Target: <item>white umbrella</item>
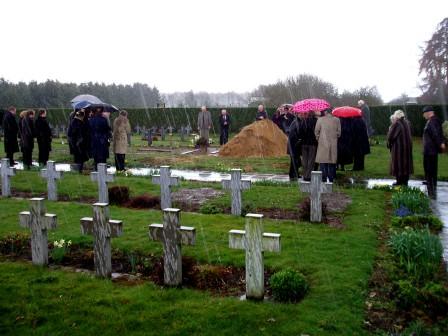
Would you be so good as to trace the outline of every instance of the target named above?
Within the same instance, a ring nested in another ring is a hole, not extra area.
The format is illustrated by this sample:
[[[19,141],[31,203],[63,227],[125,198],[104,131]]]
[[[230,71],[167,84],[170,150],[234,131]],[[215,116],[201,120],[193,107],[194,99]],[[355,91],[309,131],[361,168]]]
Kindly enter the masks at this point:
[[[92,104],[100,104],[104,103],[97,97],[89,94],[82,94],[75,97],[71,100],[71,102],[73,105],[79,102],[84,101],[88,102]]]

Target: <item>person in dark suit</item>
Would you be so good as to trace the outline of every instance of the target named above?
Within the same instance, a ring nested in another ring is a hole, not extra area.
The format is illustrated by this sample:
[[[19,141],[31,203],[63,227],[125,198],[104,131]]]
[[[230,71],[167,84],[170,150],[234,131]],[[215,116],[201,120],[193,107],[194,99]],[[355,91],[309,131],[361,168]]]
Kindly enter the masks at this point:
[[[49,154],[51,150],[52,134],[48,121],[46,117],[48,112],[44,109],[39,109],[37,118],[35,124],[35,129],[39,152],[38,157],[38,161],[40,166],[45,166],[49,158]]]
[[[97,168],[97,163],[106,163],[109,156],[109,150],[110,140],[112,136],[110,124],[108,119],[103,112],[102,108],[100,108],[95,111],[95,115],[89,120],[89,124],[91,133],[91,153],[94,160],[95,171]]]
[[[268,115],[264,107],[264,105],[260,104],[258,107],[257,113],[256,116],[256,120],[261,120],[268,119]]]
[[[16,108],[12,105],[4,115],[2,123],[2,127],[4,132],[4,149],[6,154],[6,158],[8,158],[10,162],[10,166],[14,166],[14,161],[13,157],[14,153],[19,152],[18,138],[17,140],[19,130],[18,125],[16,119]]]
[[[221,115],[219,116],[220,134],[220,145],[225,145],[228,141],[228,137],[230,122],[230,116],[231,115],[227,114],[226,108],[221,110]]]
[[[428,194],[431,198],[435,199],[437,196],[437,185],[438,163],[438,154],[444,151],[446,146],[444,140],[441,122],[434,112],[434,109],[430,106],[425,106],[423,110],[423,116],[427,121],[423,133],[423,162]]]
[[[79,173],[82,173],[85,162],[89,159],[90,143],[90,134],[88,122],[87,118],[85,116],[86,111],[82,110],[74,112],[74,117],[71,121],[68,130],[67,134],[70,152],[74,157],[74,162]]]
[[[35,131],[34,122],[35,110],[28,110],[21,112],[21,118],[19,122],[20,142],[21,149],[23,157],[23,163],[24,169],[30,170],[32,163],[32,154],[34,147],[34,139],[36,134]]]

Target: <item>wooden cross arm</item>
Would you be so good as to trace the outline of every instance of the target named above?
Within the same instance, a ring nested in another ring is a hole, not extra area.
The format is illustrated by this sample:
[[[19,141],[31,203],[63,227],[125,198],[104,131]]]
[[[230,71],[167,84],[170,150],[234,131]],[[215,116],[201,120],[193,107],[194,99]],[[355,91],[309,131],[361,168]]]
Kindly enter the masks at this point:
[[[301,181],[300,184],[300,188],[301,192],[311,193],[311,188],[312,190],[311,183],[312,182],[305,181]],[[326,182],[321,184],[320,192],[323,193],[331,193],[332,191],[333,183],[330,183]]]
[[[53,214],[45,214],[44,216],[40,218],[40,222],[39,222],[41,230],[42,229],[55,229],[57,226],[57,215]],[[26,228],[31,228],[31,213],[28,211],[23,211],[19,213],[19,218],[20,226]]]
[[[16,174],[16,168],[12,167],[9,167],[7,171],[8,176],[15,176]]]
[[[241,179],[241,189],[243,190],[250,189],[251,185],[251,180],[249,179]]]
[[[91,177],[91,181],[96,182],[98,181],[99,175],[98,177],[99,173],[97,172],[91,172],[90,177]],[[105,176],[105,182],[113,182],[114,180],[114,175],[112,174],[106,173]]]
[[[81,227],[81,233],[84,235],[93,235],[94,233],[94,227],[93,218],[91,217],[84,217],[80,219]],[[110,233],[110,237],[117,237],[122,235],[123,227],[123,222],[120,220],[109,220]]]
[[[169,185],[178,185],[179,183],[179,177],[175,176],[171,176],[169,179]],[[155,184],[161,184],[160,179],[161,181],[160,175],[153,175],[152,178],[152,183]]]
[[[262,250],[270,252],[281,252],[281,235],[274,233],[263,233],[262,242]],[[229,248],[236,249],[246,249],[246,238],[244,230],[229,230]]]
[[[64,172],[58,171],[55,170],[54,173],[53,177],[56,179],[60,179],[62,177],[63,173]],[[41,177],[44,178],[48,178],[48,170],[46,169],[42,169],[41,172]]]
[[[231,180],[229,179],[224,179],[220,182],[222,182],[222,187],[225,189],[230,189],[231,184]]]
[[[180,227],[181,239],[181,244],[184,245],[195,245],[196,233],[196,231],[194,227],[182,226]],[[149,236],[151,240],[158,241],[163,241],[164,238],[163,233],[163,224],[152,224],[148,226],[149,230]]]

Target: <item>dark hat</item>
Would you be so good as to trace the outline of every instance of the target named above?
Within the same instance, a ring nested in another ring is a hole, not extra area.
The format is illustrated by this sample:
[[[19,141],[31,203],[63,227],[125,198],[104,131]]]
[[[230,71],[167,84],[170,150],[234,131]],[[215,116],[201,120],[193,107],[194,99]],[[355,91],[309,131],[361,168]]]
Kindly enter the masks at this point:
[[[422,111],[422,113],[434,111],[433,107],[431,106],[425,106]]]

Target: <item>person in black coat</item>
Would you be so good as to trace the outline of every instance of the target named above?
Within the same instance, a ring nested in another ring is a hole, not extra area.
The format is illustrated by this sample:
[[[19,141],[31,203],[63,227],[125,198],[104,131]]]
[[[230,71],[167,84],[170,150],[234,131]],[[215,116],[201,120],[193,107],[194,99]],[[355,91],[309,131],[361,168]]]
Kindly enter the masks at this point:
[[[221,115],[219,116],[220,134],[220,145],[225,145],[228,141],[228,135],[230,123],[230,117],[225,109],[221,110]]]
[[[437,185],[438,163],[438,154],[444,151],[446,146],[444,140],[441,122],[435,114],[433,109],[430,105],[423,108],[423,116],[427,121],[423,133],[423,162],[428,194],[431,198],[435,199],[437,196]]]
[[[348,164],[353,164],[353,141],[352,118],[339,118],[341,125],[341,135],[338,139],[338,146],[337,163],[340,167],[341,170],[344,170],[344,166]]]
[[[23,163],[24,169],[30,169],[32,164],[32,153],[34,146],[35,131],[34,122],[35,110],[28,110],[21,112],[21,117],[19,122],[20,142],[21,149],[23,156]]]
[[[289,177],[291,181],[295,181],[300,177],[299,173],[299,169],[301,165],[301,151],[302,153],[301,144],[301,140],[299,137],[299,133],[300,119],[295,116],[290,126],[288,137],[287,149],[287,153],[290,157]]]
[[[95,111],[95,115],[89,120],[89,124],[91,133],[91,153],[94,160],[95,170],[97,169],[97,163],[106,163],[109,156],[109,148],[111,136],[111,128],[108,120],[103,114],[103,110],[100,108]]]
[[[47,118],[46,119],[47,111],[44,109],[40,109],[38,113],[38,118],[36,119],[35,126],[36,135],[38,146],[39,152],[38,157],[38,161],[40,166],[45,166],[49,158],[49,154],[51,150],[52,134]]]
[[[364,170],[365,155],[370,154],[370,147],[368,131],[366,124],[362,117],[353,117],[352,120],[352,133],[353,155],[353,171],[359,171]]]
[[[82,173],[84,164],[89,158],[88,154],[90,146],[90,142],[88,136],[89,132],[88,122],[85,118],[85,110],[80,110],[75,113],[73,118],[70,123],[67,134],[70,152],[74,157],[74,161],[80,174]]]
[[[317,148],[318,143],[314,132],[317,121],[316,115],[321,113],[311,111],[301,117],[298,127],[298,132],[297,136],[301,144],[301,151],[303,171],[303,178],[306,182],[311,180],[311,172],[316,169],[315,167],[315,163]]]
[[[2,123],[2,127],[4,132],[4,149],[6,154],[6,158],[8,158],[10,162],[10,166],[14,166],[14,161],[13,157],[14,153],[19,152],[18,137],[18,131],[19,133],[18,125],[16,119],[16,108],[12,106],[7,110],[4,115]]]

